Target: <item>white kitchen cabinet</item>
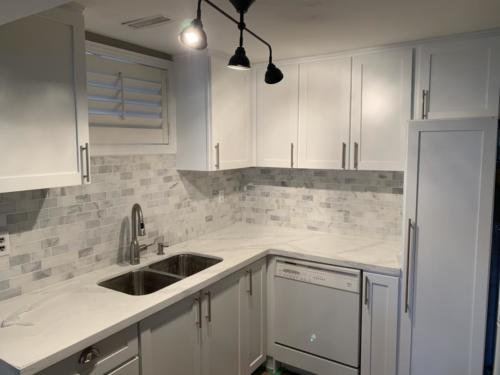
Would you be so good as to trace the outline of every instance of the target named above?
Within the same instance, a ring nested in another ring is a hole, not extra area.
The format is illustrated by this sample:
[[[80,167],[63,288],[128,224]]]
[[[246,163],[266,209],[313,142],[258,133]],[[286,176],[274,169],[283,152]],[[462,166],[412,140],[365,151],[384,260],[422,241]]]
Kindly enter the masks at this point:
[[[350,168],[360,170],[404,170],[406,154],[406,145],[408,122],[411,118],[413,53],[411,48],[395,48],[373,53],[358,55],[353,57],[352,111],[351,120]]]
[[[5,192],[75,185],[90,182],[88,151],[88,109],[86,95],[86,80],[83,13],[73,7],[64,7],[0,26],[0,47],[2,54],[0,61],[0,85],[2,92],[0,99],[0,148],[4,157],[0,167],[0,193]]]
[[[418,53],[419,57],[418,75],[416,95],[416,118],[428,119],[498,116],[499,110],[500,84],[500,36],[480,37],[473,39],[445,41],[425,44],[419,47]]]
[[[137,325],[133,325],[81,351],[37,373],[39,375],[52,375],[56,374],[73,375],[139,375],[139,349],[138,330]]]
[[[202,357],[202,375],[208,375],[229,374],[240,375],[241,367],[240,359],[241,343],[241,325],[242,327],[240,308],[240,282],[241,272],[238,272],[225,278],[202,292],[203,296]]]
[[[492,217],[496,164],[497,118],[441,119],[410,122],[406,185],[405,220],[405,248],[402,298],[400,306],[399,375],[457,374],[464,375],[483,374],[485,334],[491,242]]]
[[[14,0],[3,0],[1,4],[0,21],[0,25],[20,19],[61,5],[70,2],[70,0],[26,0],[22,1]]]
[[[178,375],[196,375],[201,374],[200,360],[202,339],[201,334],[201,328],[203,324],[201,313],[201,297],[199,293],[194,296],[188,297],[177,303],[147,318],[140,322],[142,369],[142,375],[159,375],[171,373]]]
[[[241,350],[241,333],[242,329],[240,299],[240,280],[244,273],[240,271],[225,278],[191,297],[185,299],[172,306],[167,308],[140,322],[141,338],[142,375],[160,375],[168,373],[179,375],[197,375],[240,374],[241,368],[240,354]]]
[[[206,53],[200,52],[177,56],[174,60],[177,148],[177,168],[183,170],[210,171],[250,167],[253,162],[253,134],[251,110],[252,77],[250,71],[237,71],[227,68],[227,59],[219,56],[210,56]]]
[[[267,306],[267,263],[265,258],[257,262],[246,268],[244,275],[240,278],[241,282],[240,286],[241,292],[241,332],[242,337],[241,347],[242,375],[250,375],[261,365],[266,361],[267,351],[267,326],[266,322]]]
[[[280,65],[284,78],[280,83],[271,85],[264,83],[265,67],[259,67],[256,72],[256,161],[258,167],[297,167],[298,109],[299,69],[298,64]]]
[[[369,273],[363,273],[363,292],[361,346],[361,364],[360,375],[396,375],[397,357],[398,310],[398,292],[399,278],[377,274]]]
[[[304,63],[299,65],[300,73],[298,139],[298,168],[335,169],[348,168],[348,155],[350,124],[351,80],[351,57],[342,57],[325,60]]]

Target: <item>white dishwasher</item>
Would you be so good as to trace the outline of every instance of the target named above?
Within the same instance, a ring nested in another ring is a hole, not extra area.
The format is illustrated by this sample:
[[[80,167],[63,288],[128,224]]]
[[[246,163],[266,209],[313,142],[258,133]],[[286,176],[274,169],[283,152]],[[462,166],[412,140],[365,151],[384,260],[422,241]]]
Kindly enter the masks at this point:
[[[327,373],[344,374],[359,374],[360,329],[360,271],[352,269],[296,260],[277,258],[274,279],[274,343],[285,358],[292,365],[305,365],[302,369],[319,373],[318,368],[328,368]],[[312,364],[306,369],[308,363]]]

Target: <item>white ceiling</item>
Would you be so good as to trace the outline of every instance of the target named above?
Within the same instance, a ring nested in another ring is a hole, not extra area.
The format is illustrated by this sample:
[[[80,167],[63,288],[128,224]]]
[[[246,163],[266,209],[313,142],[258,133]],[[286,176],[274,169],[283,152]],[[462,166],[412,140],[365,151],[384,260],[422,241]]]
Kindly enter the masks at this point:
[[[318,54],[464,32],[500,27],[500,0],[495,0],[256,0],[248,12],[246,19],[247,26],[272,44],[276,59]],[[78,1],[87,7],[85,13],[87,29],[94,32],[165,52],[173,54],[183,51],[176,38],[183,22],[194,17],[196,7],[195,0],[82,0]],[[202,18],[208,37],[209,48],[233,54],[238,41],[237,27],[206,4],[202,4]],[[167,25],[137,31],[121,25],[125,20],[160,14],[172,19]],[[245,43],[247,54],[254,63],[267,59],[266,47],[247,36]],[[212,0],[217,4],[236,16],[234,9],[228,0]]]

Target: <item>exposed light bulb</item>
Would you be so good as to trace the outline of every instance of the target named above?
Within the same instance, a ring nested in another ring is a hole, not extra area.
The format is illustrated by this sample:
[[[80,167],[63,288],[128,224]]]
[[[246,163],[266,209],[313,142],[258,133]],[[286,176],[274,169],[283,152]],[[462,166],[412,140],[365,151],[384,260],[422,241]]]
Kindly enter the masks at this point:
[[[207,46],[207,39],[206,34],[203,29],[201,21],[196,19],[191,22],[191,24],[184,28],[179,35],[179,41],[185,46],[189,48],[198,49],[205,49]]]

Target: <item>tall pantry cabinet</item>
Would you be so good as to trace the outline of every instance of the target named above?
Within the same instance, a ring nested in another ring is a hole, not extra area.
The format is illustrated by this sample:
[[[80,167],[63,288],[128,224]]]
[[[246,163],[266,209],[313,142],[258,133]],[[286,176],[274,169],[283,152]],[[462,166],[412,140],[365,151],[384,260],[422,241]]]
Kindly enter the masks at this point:
[[[489,265],[490,260],[492,213],[493,206],[497,131],[498,118],[470,118],[415,121],[410,124],[407,172],[405,189],[406,193],[405,210],[405,247],[400,314],[399,375],[453,374],[474,375],[482,373],[483,368]]]

